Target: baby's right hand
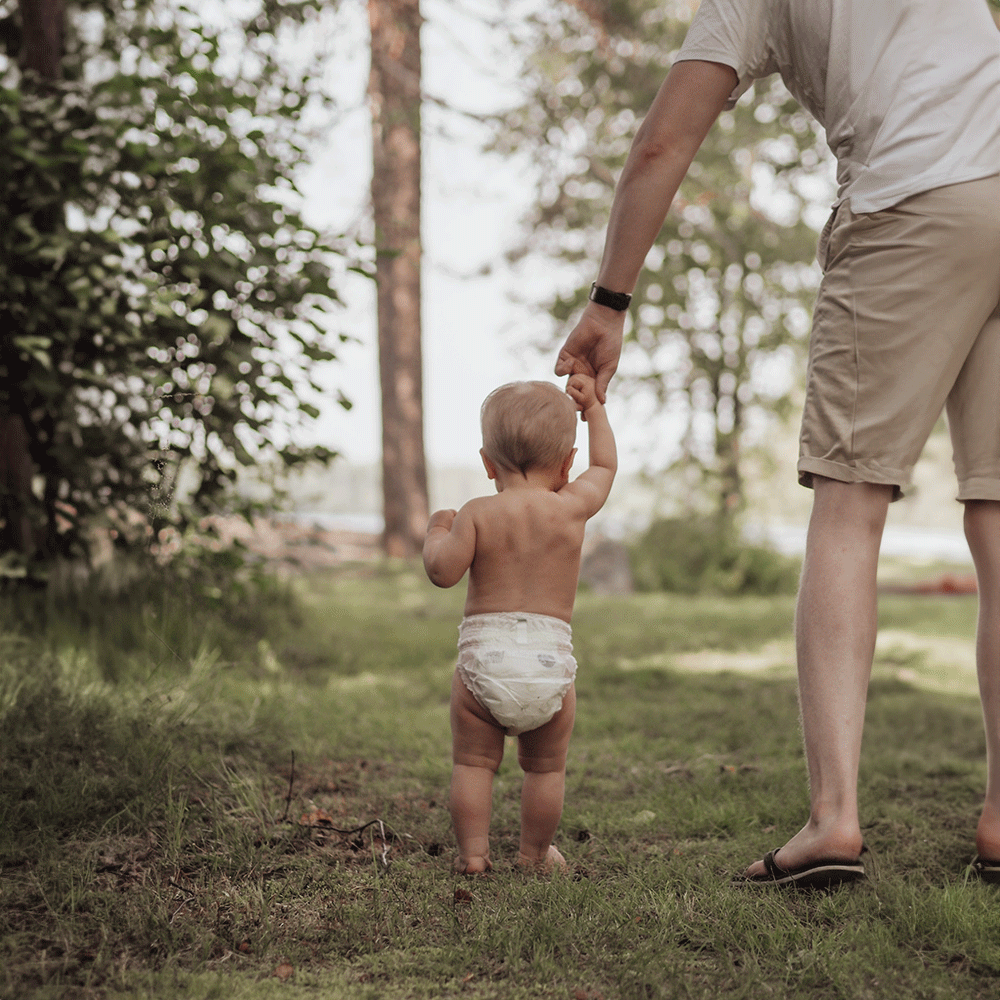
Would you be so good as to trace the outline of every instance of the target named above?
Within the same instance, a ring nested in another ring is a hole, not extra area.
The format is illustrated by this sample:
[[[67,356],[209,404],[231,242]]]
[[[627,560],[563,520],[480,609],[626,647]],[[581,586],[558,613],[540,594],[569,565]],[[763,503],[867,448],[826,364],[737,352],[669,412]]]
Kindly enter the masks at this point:
[[[428,532],[435,527],[443,527],[447,530],[450,530],[458,511],[451,509],[443,509],[437,511],[431,515],[428,525]]]
[[[574,401],[581,412],[585,415],[590,408],[599,403],[596,393],[595,381],[593,377],[581,373],[577,373],[570,376],[567,382],[566,391]]]

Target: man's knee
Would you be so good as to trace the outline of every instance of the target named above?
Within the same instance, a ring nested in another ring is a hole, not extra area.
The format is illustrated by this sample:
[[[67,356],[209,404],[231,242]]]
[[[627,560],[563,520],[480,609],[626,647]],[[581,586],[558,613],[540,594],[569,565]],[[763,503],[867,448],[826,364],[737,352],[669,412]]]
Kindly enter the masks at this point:
[[[840,500],[859,507],[876,506],[890,502],[896,488],[894,485],[859,481],[849,482],[830,478],[817,474],[813,478],[813,490],[818,494],[833,496]]]
[[[986,500],[966,500],[964,504],[964,531],[974,560],[979,561],[988,557],[995,559],[1000,556],[1000,501]]]
[[[886,514],[895,489],[893,485],[862,482],[845,482],[816,475],[814,479],[814,513],[834,516],[842,525],[846,522],[879,534],[883,530]]]
[[[992,527],[1000,520],[1000,500],[970,499],[963,502],[964,510],[964,521],[967,532],[971,528],[975,528],[982,524]]]

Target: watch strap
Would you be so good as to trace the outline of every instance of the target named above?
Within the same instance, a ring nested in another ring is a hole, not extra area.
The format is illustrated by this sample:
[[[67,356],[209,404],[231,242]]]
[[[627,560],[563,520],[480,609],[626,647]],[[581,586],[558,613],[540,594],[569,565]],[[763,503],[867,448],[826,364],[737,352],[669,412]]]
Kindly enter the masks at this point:
[[[628,309],[632,297],[630,293],[617,292],[610,290],[596,284],[596,282],[592,284],[588,300],[620,312]]]

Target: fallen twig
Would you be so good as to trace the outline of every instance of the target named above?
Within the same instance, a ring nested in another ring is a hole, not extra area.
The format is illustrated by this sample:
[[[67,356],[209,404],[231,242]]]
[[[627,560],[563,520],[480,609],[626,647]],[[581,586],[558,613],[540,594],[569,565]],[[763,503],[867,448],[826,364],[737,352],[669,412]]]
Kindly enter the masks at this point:
[[[278,823],[282,824],[289,823],[300,829],[315,829],[347,836],[354,834],[360,834],[375,824],[379,825],[383,845],[381,859],[384,866],[388,867],[389,862],[387,858],[389,846],[383,821],[379,817],[352,829],[343,829],[335,827],[328,821],[323,821],[312,823],[297,822],[288,818],[293,793],[295,774],[295,754],[293,749],[291,753],[291,764],[288,789],[285,801],[285,809]]]
[[[279,822],[284,823],[287,819],[292,798],[295,773],[294,769],[295,765],[295,754],[293,749],[291,752],[291,766],[288,790],[286,798],[285,810]]]
[[[382,838],[383,847],[381,859],[384,867],[388,868],[388,863],[387,856],[389,848],[388,842],[385,833],[385,828],[380,818],[378,821]]]

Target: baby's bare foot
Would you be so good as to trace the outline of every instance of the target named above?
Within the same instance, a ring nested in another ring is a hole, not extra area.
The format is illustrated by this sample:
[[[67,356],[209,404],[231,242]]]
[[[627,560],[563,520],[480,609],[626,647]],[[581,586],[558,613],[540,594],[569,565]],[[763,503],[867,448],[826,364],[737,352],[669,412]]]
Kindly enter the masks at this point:
[[[458,855],[453,864],[453,868],[456,873],[473,875],[478,874],[484,874],[492,870],[492,864],[489,857],[476,856],[467,858]]]
[[[545,856],[541,858],[531,858],[520,852],[516,862],[516,866],[525,870],[532,869],[544,872],[550,872],[557,869],[564,871],[567,867],[567,863],[563,855],[554,846],[550,845]]]

